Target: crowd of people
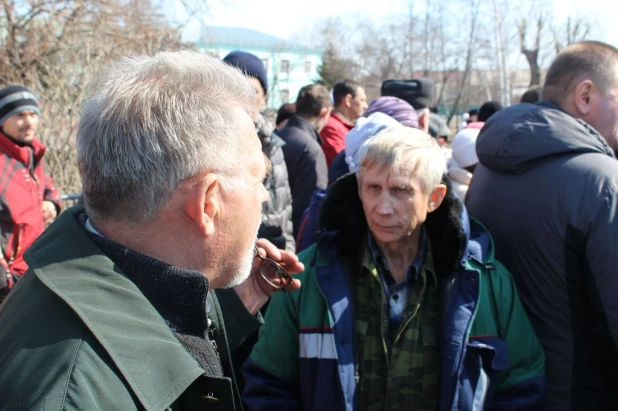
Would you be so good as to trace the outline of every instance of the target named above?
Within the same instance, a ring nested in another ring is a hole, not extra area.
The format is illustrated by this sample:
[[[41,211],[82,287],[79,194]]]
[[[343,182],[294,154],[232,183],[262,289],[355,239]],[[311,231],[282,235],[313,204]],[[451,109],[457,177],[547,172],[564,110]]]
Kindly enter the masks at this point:
[[[361,84],[344,79],[329,90],[319,83],[303,86],[293,104],[284,104],[277,113],[262,111],[269,87],[263,61],[246,51],[234,51],[221,60],[203,53],[183,51],[125,58],[100,75],[85,103],[76,138],[84,204],[62,211],[53,181],[44,168],[45,147],[36,137],[39,112],[37,97],[27,87],[10,85],[0,92],[0,410],[40,409],[165,410],[549,410],[553,411],[616,410],[618,379],[618,290],[618,255],[610,250],[618,234],[618,48],[590,40],[565,47],[550,64],[543,86],[528,90],[519,103],[505,108],[493,100],[466,114],[454,134],[434,108],[434,85],[429,79],[392,79],[382,83],[381,96],[370,102]]]

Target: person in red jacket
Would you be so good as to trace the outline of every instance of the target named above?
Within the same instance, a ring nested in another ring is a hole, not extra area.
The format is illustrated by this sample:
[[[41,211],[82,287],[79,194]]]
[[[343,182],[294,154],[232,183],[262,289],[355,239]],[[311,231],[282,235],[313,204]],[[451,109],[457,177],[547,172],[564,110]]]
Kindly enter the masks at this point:
[[[39,109],[36,97],[27,87],[13,85],[0,89],[0,244],[1,248],[0,261],[0,303],[15,283],[27,269],[27,265],[23,258],[24,252],[44,230],[47,225],[57,216],[60,210],[59,194],[51,177],[45,173],[43,159],[46,148],[35,136],[38,124]]]
[[[333,89],[332,94],[334,102],[334,108],[328,121],[320,133],[322,140],[322,146],[326,159],[329,168],[335,158],[345,147],[345,136],[354,126],[354,121],[363,115],[368,107],[366,95],[364,90],[359,83],[349,80],[345,80],[336,84]]]

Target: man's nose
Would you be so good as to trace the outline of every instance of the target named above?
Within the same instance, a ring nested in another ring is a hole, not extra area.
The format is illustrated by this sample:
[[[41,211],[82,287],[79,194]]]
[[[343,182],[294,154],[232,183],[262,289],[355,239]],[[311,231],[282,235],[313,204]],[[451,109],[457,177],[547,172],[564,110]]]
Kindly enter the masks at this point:
[[[382,195],[378,201],[378,203],[376,209],[379,214],[384,215],[389,215],[393,213],[393,208],[390,200],[387,195]]]
[[[261,198],[261,203],[265,203],[269,198],[269,193],[267,189],[265,188],[264,184],[261,184],[261,194],[260,192]]]

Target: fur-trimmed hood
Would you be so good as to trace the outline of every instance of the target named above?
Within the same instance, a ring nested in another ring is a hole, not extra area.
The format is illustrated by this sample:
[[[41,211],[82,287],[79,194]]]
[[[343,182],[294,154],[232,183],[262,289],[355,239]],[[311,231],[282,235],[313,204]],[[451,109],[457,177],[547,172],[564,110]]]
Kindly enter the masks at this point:
[[[322,234],[317,241],[325,245],[334,242],[338,244],[340,254],[355,255],[362,246],[362,242],[366,235],[368,228],[361,200],[358,195],[358,188],[356,174],[348,174],[331,185],[323,202],[320,213],[320,225]],[[470,223],[464,206],[452,191],[448,178],[444,177],[442,182],[447,186],[447,193],[440,207],[428,215],[425,225],[432,248],[433,258],[438,275],[448,274],[460,266],[461,262],[468,257],[468,244],[470,232]]]

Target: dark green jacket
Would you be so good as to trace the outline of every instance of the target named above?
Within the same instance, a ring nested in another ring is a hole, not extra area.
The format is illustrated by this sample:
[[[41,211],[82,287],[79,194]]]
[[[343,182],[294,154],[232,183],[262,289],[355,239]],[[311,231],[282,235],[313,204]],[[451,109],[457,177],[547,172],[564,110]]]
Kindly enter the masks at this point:
[[[139,290],[94,244],[75,219],[76,215],[83,212],[83,208],[74,208],[62,214],[31,247],[26,254],[29,269],[0,308],[0,410],[40,409],[119,410],[182,410],[201,409],[230,411],[242,409],[236,395],[226,331],[217,299],[211,296],[211,318],[218,326],[218,348],[226,378],[205,377],[203,370],[175,337],[163,319]],[[246,336],[256,329],[256,320],[245,310],[238,298],[227,293],[226,304],[242,305],[230,318],[235,339],[230,345],[238,346]]]

